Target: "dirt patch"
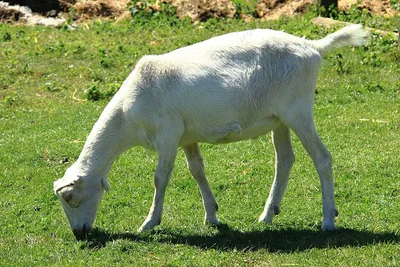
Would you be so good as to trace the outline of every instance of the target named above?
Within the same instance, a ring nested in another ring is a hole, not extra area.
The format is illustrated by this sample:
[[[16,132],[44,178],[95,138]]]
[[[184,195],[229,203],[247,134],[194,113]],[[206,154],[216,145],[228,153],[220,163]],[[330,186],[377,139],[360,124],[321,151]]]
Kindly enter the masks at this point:
[[[297,13],[302,13],[315,1],[311,0],[259,0],[257,6],[257,12],[260,17],[264,19],[272,20],[277,19],[281,16],[291,16]],[[359,0],[338,0],[338,6],[339,10],[348,10],[351,6],[356,5],[361,9],[367,9],[373,14],[381,16],[394,16],[400,13],[392,9],[390,5],[390,0],[363,0],[358,4]]]
[[[8,9],[5,7],[0,6],[0,21],[3,22],[10,23],[15,22],[19,20],[19,18],[23,16],[23,13],[18,10],[10,9]]]
[[[177,8],[177,15],[180,17],[189,17],[194,21],[203,21],[209,18],[228,17],[233,17],[236,11],[234,6],[230,0],[159,0],[153,5],[156,7],[160,1],[168,2]],[[298,13],[304,13],[315,0],[259,0],[257,4],[257,13],[260,18],[272,20],[277,19],[282,16],[291,16]],[[99,16],[112,17],[116,17],[122,14],[126,9],[127,4],[130,0],[77,0],[75,7],[80,15],[87,17]],[[392,9],[390,5],[390,0],[338,0],[339,10],[345,10],[356,4],[360,9],[368,9],[372,14],[384,16],[394,16],[400,13]],[[74,1],[72,0],[63,0],[66,1]]]
[[[95,17],[100,17],[117,18],[126,10],[129,0],[94,0],[96,1],[90,0],[78,0],[72,7],[75,9],[80,19],[89,19]]]
[[[186,17],[190,17],[192,21],[205,21],[210,18],[214,18],[225,17],[232,18],[236,12],[231,0],[210,0],[206,1],[192,0],[170,0],[171,4],[177,8],[177,16],[181,18]]]
[[[391,8],[390,4],[390,0],[365,0],[358,4],[359,8],[364,8],[368,9],[371,13],[379,15],[390,16],[394,16],[399,13]],[[338,3],[340,11],[341,10],[347,9],[353,5],[356,5],[358,1],[356,0],[340,0]]]
[[[59,0],[61,10],[64,12],[66,12],[76,4],[76,0]]]
[[[260,0],[257,5],[257,13],[260,18],[271,20],[279,19],[279,17],[284,16],[291,16],[298,13],[304,13],[307,9],[313,2],[313,0],[302,0],[298,1],[294,0]]]
[[[97,17],[116,19],[122,16],[129,19],[129,12],[127,15],[127,6],[130,0],[11,0],[6,2],[25,4],[25,3],[35,12],[39,12],[48,17],[53,17],[60,16],[59,11],[73,15],[74,19],[89,19]],[[155,10],[161,1],[170,3],[176,7],[178,17],[190,17],[193,22],[198,21],[204,21],[210,18],[229,17],[233,17],[236,12],[235,7],[230,0],[157,0],[152,6]],[[263,19],[273,20],[283,16],[292,16],[298,13],[304,13],[315,0],[259,0],[256,7],[256,11],[258,16]],[[390,0],[338,0],[339,10],[345,10],[356,4],[361,9],[367,9],[373,14],[384,16],[394,16],[400,13],[392,9],[390,5]],[[17,21],[21,19],[21,13],[16,9],[7,10],[0,5],[0,21],[5,22]],[[35,11],[40,5],[41,11]],[[246,16],[242,18],[248,19]]]

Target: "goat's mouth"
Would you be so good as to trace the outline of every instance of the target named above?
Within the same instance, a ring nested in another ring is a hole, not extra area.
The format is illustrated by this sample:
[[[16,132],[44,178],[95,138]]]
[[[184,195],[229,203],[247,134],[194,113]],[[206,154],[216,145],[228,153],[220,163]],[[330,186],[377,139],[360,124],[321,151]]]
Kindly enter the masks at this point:
[[[92,230],[92,226],[91,226],[88,224],[83,224],[82,226],[76,227],[72,229],[74,235],[77,240],[83,240],[87,239],[88,235]]]

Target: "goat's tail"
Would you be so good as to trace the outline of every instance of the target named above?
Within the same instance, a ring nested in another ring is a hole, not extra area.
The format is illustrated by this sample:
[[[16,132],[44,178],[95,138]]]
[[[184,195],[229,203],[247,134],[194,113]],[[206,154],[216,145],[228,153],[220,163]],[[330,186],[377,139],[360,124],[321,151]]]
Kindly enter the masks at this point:
[[[349,45],[356,46],[360,46],[366,43],[369,33],[368,31],[363,29],[362,25],[357,24],[355,25],[351,25],[341,29],[340,30],[329,35],[322,39],[318,40],[307,40],[307,44],[315,49],[322,55],[323,55],[333,48],[338,48]]]

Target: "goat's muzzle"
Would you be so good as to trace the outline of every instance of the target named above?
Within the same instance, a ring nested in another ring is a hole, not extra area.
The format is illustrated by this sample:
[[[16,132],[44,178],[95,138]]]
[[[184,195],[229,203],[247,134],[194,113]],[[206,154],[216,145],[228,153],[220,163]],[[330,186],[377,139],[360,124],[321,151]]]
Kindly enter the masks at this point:
[[[84,225],[77,227],[73,229],[72,230],[74,235],[77,240],[83,240],[87,239],[88,235],[92,230],[92,227],[86,224],[82,224]]]

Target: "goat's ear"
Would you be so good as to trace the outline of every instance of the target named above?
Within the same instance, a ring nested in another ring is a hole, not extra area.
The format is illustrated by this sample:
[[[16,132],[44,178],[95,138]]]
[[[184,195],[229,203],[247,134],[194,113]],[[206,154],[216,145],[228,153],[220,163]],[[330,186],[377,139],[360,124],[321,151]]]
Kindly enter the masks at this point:
[[[110,188],[110,184],[108,182],[107,178],[103,178],[101,181],[102,185],[106,191],[107,192],[109,192]]]
[[[55,193],[56,193],[63,188],[69,186],[78,185],[82,183],[82,179],[78,178],[74,180],[69,180],[62,178],[60,179],[59,179],[53,183],[53,189]]]
[[[53,183],[53,189],[55,193],[56,193],[63,188],[67,186],[72,185],[72,184],[69,180],[68,182],[61,178],[62,179],[59,179]]]

